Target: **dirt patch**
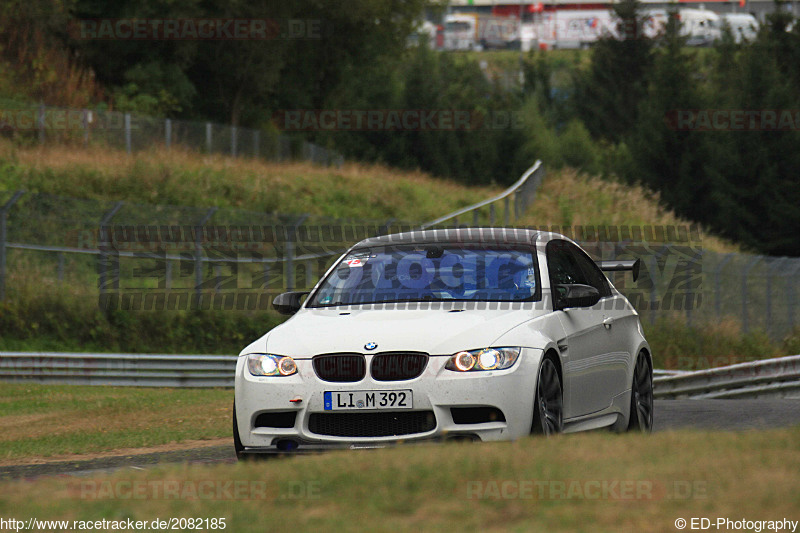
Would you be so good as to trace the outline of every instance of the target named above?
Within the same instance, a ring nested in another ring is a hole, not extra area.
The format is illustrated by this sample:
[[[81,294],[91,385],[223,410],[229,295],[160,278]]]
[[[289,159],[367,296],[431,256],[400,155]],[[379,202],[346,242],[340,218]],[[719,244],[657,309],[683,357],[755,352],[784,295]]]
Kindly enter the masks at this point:
[[[79,475],[94,472],[111,472],[124,468],[139,468],[163,464],[186,463],[212,463],[235,462],[235,455],[231,439],[216,439],[207,441],[190,441],[147,448],[110,451],[92,455],[80,455],[68,456],[68,460],[60,460],[56,457],[29,459],[27,464],[0,465],[0,481],[15,479],[34,479],[42,476],[63,475]],[[41,462],[29,462],[37,460]]]
[[[8,466],[35,465],[41,465],[55,463],[65,463],[88,461],[101,458],[133,456],[198,449],[212,447],[230,446],[232,454],[233,446],[232,438],[222,438],[206,440],[191,440],[142,448],[126,448],[86,454],[74,454],[43,457],[26,457],[0,460],[0,468]]]

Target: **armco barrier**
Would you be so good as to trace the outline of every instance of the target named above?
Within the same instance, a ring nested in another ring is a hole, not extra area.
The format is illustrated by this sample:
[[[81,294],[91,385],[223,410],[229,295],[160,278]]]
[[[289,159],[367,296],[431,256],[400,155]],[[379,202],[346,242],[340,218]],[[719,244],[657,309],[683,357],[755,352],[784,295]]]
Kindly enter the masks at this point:
[[[800,399],[800,355],[755,361],[715,368],[668,375],[655,375],[654,380],[654,394],[657,399],[691,398],[695,399],[734,398],[791,398]]]
[[[231,355],[125,354],[10,352],[0,352],[0,381],[23,381],[56,384],[158,387],[232,387],[237,357]]]
[[[36,382],[56,384],[158,387],[232,387],[237,357],[233,355],[116,354],[15,352],[0,352],[0,380]],[[800,355],[796,355],[691,372],[654,370],[654,394],[657,399],[698,398],[800,398]]]

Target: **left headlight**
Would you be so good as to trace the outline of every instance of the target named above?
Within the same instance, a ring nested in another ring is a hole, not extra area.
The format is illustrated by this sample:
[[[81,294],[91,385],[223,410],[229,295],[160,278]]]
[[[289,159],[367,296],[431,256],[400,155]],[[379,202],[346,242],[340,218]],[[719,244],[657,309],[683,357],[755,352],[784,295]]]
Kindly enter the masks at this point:
[[[457,353],[450,357],[445,366],[446,369],[459,372],[478,371],[501,370],[511,367],[517,360],[521,352],[521,347],[501,347],[499,348],[488,348],[479,350],[463,351]]]
[[[287,376],[297,373],[297,368],[296,363],[291,357],[268,354],[249,354],[247,357],[247,364],[249,372],[255,376]]]

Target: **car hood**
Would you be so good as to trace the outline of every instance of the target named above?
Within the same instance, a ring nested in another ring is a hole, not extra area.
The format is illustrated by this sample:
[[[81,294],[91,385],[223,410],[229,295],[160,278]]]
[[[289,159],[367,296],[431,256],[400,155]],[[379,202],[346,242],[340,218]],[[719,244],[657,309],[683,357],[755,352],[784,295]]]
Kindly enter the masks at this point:
[[[419,351],[437,355],[448,355],[461,350],[482,348],[494,345],[504,333],[518,325],[543,315],[545,311],[528,309],[504,310],[391,310],[379,309],[342,311],[335,308],[320,309],[305,309],[246,348],[242,353],[271,353],[296,357],[308,357],[323,353],[346,352],[367,353],[365,343],[377,343],[376,352],[397,351]]]

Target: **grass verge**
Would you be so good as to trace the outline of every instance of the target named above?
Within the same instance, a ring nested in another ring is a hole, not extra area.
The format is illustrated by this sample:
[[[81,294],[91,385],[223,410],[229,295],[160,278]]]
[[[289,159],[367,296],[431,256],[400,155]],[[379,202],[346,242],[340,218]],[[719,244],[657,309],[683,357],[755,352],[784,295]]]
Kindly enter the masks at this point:
[[[143,472],[124,471],[111,475],[75,478],[64,477],[0,483],[0,516],[76,520],[145,520],[176,518],[225,518],[226,528],[233,531],[316,530],[410,531],[427,530],[468,531],[673,531],[676,519],[698,517],[761,520],[797,519],[800,506],[800,456],[796,449],[800,428],[756,432],[664,432],[649,436],[594,433],[562,436],[549,439],[524,439],[508,443],[456,444],[399,447],[394,449],[348,452],[235,465],[161,467]]]
[[[232,390],[218,389],[184,389],[51,385],[19,383],[4,383],[0,390],[0,462],[73,454],[85,454],[121,449],[159,446],[191,440],[204,440],[230,436],[233,395]]]
[[[6,141],[0,143],[0,191],[17,189],[105,201],[193,206],[215,206],[265,212],[299,213],[376,220],[394,219],[424,221],[499,193],[503,187],[470,187],[418,173],[401,172],[384,167],[347,164],[341,170],[296,163],[276,163],[205,155],[179,150],[155,150],[130,156],[123,152],[96,147],[81,149],[61,146],[21,148]],[[64,280],[58,280],[54,254],[45,257],[15,250],[8,257],[7,301],[0,303],[0,350],[20,350],[233,353],[283,320],[272,312],[188,311],[133,311],[101,312],[97,305],[97,273],[94,258],[68,259]],[[534,203],[518,224],[539,226],[650,225],[689,225],[659,205],[658,197],[641,188],[632,187],[562,169],[547,175]],[[741,336],[722,346],[745,345],[747,355],[771,356],[781,350],[774,342],[758,346]],[[655,327],[654,353],[664,353],[665,365],[676,351],[670,334],[659,335],[659,330],[673,331],[673,326]],[[723,252],[736,251],[736,246],[706,234],[701,244],[705,249]],[[698,343],[699,347],[719,350],[718,343]],[[726,352],[713,351],[702,355],[730,355]],[[183,276],[193,282],[193,274]]]

